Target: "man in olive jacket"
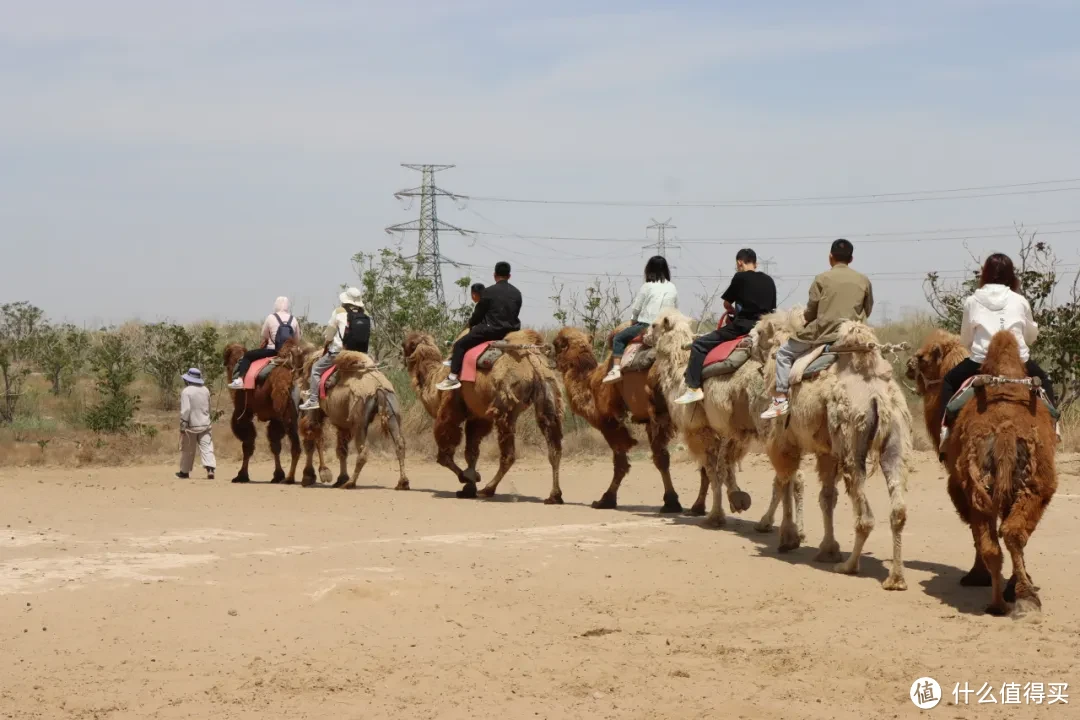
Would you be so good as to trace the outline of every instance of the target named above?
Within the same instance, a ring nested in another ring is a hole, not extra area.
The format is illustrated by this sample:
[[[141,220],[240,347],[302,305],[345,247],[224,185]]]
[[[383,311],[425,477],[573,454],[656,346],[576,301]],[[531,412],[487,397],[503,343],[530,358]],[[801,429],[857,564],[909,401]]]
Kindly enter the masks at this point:
[[[853,244],[845,239],[838,239],[832,244],[829,257],[831,269],[815,278],[809,293],[809,300],[805,312],[805,327],[778,349],[776,357],[776,388],[772,404],[760,417],[770,419],[787,413],[790,372],[796,359],[812,350],[815,346],[829,344],[838,340],[840,323],[847,320],[865,322],[871,314],[873,303],[872,285],[868,277],[848,267],[853,257]]]

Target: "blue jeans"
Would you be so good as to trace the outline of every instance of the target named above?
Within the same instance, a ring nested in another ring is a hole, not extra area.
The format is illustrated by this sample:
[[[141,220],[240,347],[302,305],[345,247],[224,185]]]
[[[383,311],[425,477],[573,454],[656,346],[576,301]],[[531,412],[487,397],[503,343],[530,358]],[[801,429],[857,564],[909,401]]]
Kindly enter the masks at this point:
[[[614,335],[612,346],[613,348],[613,356],[617,358],[621,358],[625,351],[627,344],[650,326],[645,323],[635,323]]]
[[[778,349],[776,355],[776,394],[786,396],[789,390],[789,379],[793,364],[797,358],[812,351],[815,346],[795,339],[790,339]]]
[[[338,352],[327,352],[313,363],[310,378],[310,393],[309,397],[317,402],[319,398],[319,387],[321,380],[322,373],[329,369],[334,363]]]

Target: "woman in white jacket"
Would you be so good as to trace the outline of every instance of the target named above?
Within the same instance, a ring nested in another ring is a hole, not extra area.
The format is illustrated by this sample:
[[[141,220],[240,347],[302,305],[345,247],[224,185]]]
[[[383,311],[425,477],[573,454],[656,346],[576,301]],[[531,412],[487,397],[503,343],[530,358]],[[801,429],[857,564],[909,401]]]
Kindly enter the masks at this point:
[[[1004,330],[1012,332],[1018,340],[1021,358],[1025,363],[1028,376],[1039,377],[1051,403],[1056,403],[1049,377],[1030,356],[1030,347],[1037,339],[1039,329],[1033,318],[1032,310],[1027,299],[1018,293],[1019,284],[1011,259],[1006,255],[998,253],[988,257],[982,268],[979,288],[964,301],[960,341],[970,352],[970,356],[945,375],[941,387],[942,413],[947,402],[968,379],[979,373],[993,335]]]
[[[636,295],[631,307],[631,325],[615,335],[613,339],[613,367],[603,379],[604,384],[621,380],[621,359],[628,343],[647,329],[660,313],[666,308],[677,308],[677,291],[671,280],[670,272],[666,259],[662,256],[658,255],[650,258],[645,267],[645,281]]]

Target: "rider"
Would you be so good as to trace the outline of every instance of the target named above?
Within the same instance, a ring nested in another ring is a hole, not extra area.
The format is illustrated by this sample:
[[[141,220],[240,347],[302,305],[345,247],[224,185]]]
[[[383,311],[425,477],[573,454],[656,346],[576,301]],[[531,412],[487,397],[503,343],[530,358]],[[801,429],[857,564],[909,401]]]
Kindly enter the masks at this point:
[[[450,374],[436,386],[441,391],[453,390],[460,387],[459,375],[462,369],[466,352],[470,349],[487,341],[502,340],[508,333],[520,330],[519,314],[522,304],[522,297],[520,291],[509,283],[511,272],[510,264],[502,260],[495,265],[494,276],[495,284],[485,288],[473,314],[481,320],[470,328],[469,332],[454,343],[451,357]]]
[[[474,309],[468,322],[468,326],[470,329],[481,322],[483,318],[480,312],[480,303],[485,287],[482,283],[474,283],[470,289],[470,295],[474,305]]]
[[[302,411],[319,409],[319,387],[323,373],[333,365],[336,357],[342,349],[367,353],[370,339],[371,319],[366,313],[361,291],[354,287],[350,287],[338,296],[342,306],[335,309],[323,335],[329,339],[326,352],[313,363],[310,376],[310,387],[308,397],[298,408]]]
[[[776,351],[776,385],[774,397],[770,407],[760,416],[765,419],[775,418],[788,412],[787,394],[791,369],[796,359],[809,352],[816,346],[828,344],[837,341],[839,326],[846,320],[865,322],[871,313],[873,305],[872,285],[868,277],[848,267],[853,258],[853,244],[845,239],[838,239],[832,243],[829,256],[830,270],[816,276],[809,292],[809,300],[804,313],[806,325]]]
[[[775,310],[777,298],[775,282],[768,274],[758,271],[756,253],[753,249],[745,248],[736,253],[736,273],[721,298],[731,320],[728,324],[696,339],[692,344],[690,359],[685,375],[688,391],[674,401],[678,404],[689,404],[703,399],[702,384],[702,375],[705,358],[711,350],[723,343],[749,334],[761,317]]]
[[[632,324],[614,335],[612,343],[613,357],[613,364],[611,369],[603,379],[604,384],[621,380],[621,359],[628,343],[644,331],[665,308],[678,308],[677,291],[671,280],[670,271],[666,260],[663,256],[657,255],[648,259],[644,273],[645,281],[640,288],[630,308]]]
[[[298,321],[289,312],[289,301],[287,297],[281,296],[276,299],[273,312],[265,318],[261,333],[262,343],[260,348],[250,350],[244,354],[234,370],[232,380],[226,388],[233,390],[242,390],[245,376],[252,363],[257,360],[276,356],[278,350],[288,339],[293,338],[300,341],[301,333]]]
[[[1007,330],[1013,333],[1018,341],[1021,360],[1025,362],[1028,377],[1039,377],[1050,404],[1055,404],[1054,392],[1049,377],[1031,357],[1029,346],[1037,340],[1039,329],[1033,318],[1032,309],[1027,299],[1018,293],[1019,284],[1012,261],[1007,255],[996,253],[989,256],[982,267],[978,289],[964,300],[960,337],[962,345],[970,351],[970,357],[961,362],[944,376],[941,386],[940,395],[941,407],[939,421],[944,421],[946,405],[963,383],[979,373],[992,337],[996,332]],[[947,422],[941,422],[941,444],[948,436]]]

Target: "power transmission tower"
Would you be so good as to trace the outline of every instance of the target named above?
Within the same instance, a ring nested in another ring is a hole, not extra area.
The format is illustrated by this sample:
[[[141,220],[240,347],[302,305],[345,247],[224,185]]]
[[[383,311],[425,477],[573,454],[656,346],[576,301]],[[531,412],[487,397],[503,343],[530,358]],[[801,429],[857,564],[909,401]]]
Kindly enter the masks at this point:
[[[666,253],[668,248],[679,248],[677,244],[669,243],[666,236],[667,229],[675,229],[677,226],[670,224],[671,218],[664,222],[659,222],[651,218],[653,223],[647,226],[647,230],[657,229],[657,242],[644,246],[643,249],[647,249],[656,248],[656,254],[666,258]]]
[[[415,259],[417,278],[428,278],[432,284],[432,292],[435,302],[441,306],[445,306],[445,299],[441,266],[445,262],[440,252],[439,237],[439,230],[456,232],[462,235],[468,235],[471,231],[462,229],[439,220],[437,213],[436,198],[442,196],[456,200],[465,198],[435,186],[434,173],[455,167],[454,165],[404,164],[400,166],[423,173],[421,185],[415,188],[401,190],[394,194],[396,198],[421,197],[420,216],[418,220],[387,227],[386,233],[418,231],[418,243],[416,255],[408,259]]]
[[[775,262],[772,258],[768,258],[761,261],[761,265],[763,266],[765,274],[771,275],[771,269]]]

